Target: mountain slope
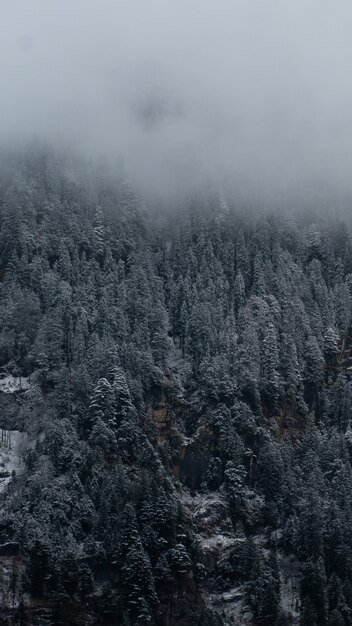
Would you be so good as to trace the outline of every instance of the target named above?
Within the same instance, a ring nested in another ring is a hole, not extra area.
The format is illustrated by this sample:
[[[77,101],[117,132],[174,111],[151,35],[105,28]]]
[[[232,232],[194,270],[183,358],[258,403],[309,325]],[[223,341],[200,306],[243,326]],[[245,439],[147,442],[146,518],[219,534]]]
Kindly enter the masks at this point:
[[[232,207],[218,213],[218,199],[211,194],[173,212],[147,208],[125,183],[112,181],[93,170],[43,149],[16,156],[0,178],[0,426],[5,433],[20,432],[22,441],[0,496],[0,587],[3,623],[36,624],[214,625],[241,624],[279,625],[350,624],[352,607],[351,542],[352,497],[351,362],[352,234],[347,224],[274,215],[255,217]]]

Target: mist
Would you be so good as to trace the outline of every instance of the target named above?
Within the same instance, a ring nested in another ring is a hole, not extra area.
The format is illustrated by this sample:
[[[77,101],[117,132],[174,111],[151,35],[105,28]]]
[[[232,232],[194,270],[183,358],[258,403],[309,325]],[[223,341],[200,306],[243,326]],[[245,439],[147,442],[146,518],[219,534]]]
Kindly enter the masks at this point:
[[[301,201],[305,197],[335,205],[349,203],[352,193],[352,88],[348,68],[352,53],[351,27],[352,5],[346,0],[221,0],[136,0],[129,2],[110,0],[3,0],[1,4],[0,35],[0,71],[1,93],[0,137],[2,145],[26,142],[35,136],[60,148],[69,148],[85,156],[108,160],[112,167],[120,168],[142,190],[171,196],[196,190],[206,183],[228,191],[242,200],[261,202]]]

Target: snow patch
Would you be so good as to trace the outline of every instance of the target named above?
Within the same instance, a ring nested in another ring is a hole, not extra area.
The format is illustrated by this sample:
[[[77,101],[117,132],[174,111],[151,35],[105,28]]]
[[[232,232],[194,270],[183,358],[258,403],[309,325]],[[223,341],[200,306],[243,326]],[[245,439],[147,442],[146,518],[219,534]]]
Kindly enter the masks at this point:
[[[11,394],[20,391],[24,391],[30,389],[31,385],[28,378],[24,377],[15,377],[10,374],[0,378],[0,391],[7,394]]]
[[[221,550],[231,547],[237,543],[237,539],[234,537],[227,536],[220,533],[213,535],[209,537],[201,537],[199,534],[197,537],[198,540],[203,549],[208,550],[218,549]]]
[[[23,456],[22,452],[24,446],[27,441],[28,437],[27,433],[22,433],[15,430],[0,430],[0,493],[3,492],[12,479],[13,472],[20,474],[24,469]]]
[[[246,626],[252,624],[253,615],[247,606],[244,599],[245,589],[244,585],[238,585],[230,590],[222,593],[209,593],[203,592],[203,597],[208,607],[216,613],[221,616],[224,626]]]

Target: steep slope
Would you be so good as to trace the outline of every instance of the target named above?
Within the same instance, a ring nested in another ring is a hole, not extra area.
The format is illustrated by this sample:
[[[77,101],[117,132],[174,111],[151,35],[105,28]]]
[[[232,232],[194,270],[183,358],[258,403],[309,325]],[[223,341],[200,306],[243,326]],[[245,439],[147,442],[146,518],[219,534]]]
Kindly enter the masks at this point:
[[[230,204],[226,213],[216,213],[218,198],[208,193],[174,213],[147,208],[128,185],[43,149],[15,156],[0,177],[0,426],[4,434],[0,499],[0,593],[3,597],[1,618],[3,624],[107,624],[171,626],[250,624],[264,626],[350,625],[352,606],[352,486],[351,385],[352,236],[349,224],[271,215],[256,218]]]

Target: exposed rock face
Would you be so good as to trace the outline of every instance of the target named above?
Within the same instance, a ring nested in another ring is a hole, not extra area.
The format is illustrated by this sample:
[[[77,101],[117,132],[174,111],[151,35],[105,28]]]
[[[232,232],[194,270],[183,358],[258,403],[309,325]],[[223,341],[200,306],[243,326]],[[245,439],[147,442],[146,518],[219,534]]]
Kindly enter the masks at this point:
[[[170,464],[170,469],[177,478],[191,489],[199,489],[204,474],[208,467],[214,450],[214,434],[208,427],[200,426],[192,437],[187,437],[181,428],[190,411],[190,408],[180,389],[171,384],[157,390],[153,397],[148,400],[146,413],[148,418],[156,428],[158,448]],[[177,420],[180,415],[182,420]]]
[[[223,624],[247,624],[246,615],[250,617],[250,613],[246,607],[244,600],[244,587],[239,585],[228,587],[225,573],[231,560],[232,552],[238,544],[243,543],[245,537],[236,535],[226,501],[218,492],[203,494],[197,493],[194,497],[186,490],[181,495],[181,501],[194,535],[195,546],[199,560],[199,566],[202,573],[201,587],[204,600],[209,609],[220,618]]]
[[[249,482],[245,489],[245,498],[243,506],[243,520],[233,518],[223,484],[220,490],[209,492],[202,483],[216,447],[216,435],[210,426],[201,424],[191,436],[186,436],[182,427],[190,409],[181,389],[171,385],[158,390],[147,404],[147,418],[155,427],[157,445],[162,458],[179,482],[179,498],[186,531],[189,535],[193,545],[194,561],[192,570],[189,574],[188,593],[198,607],[204,605],[204,610],[210,625],[233,626],[248,626],[257,623],[248,602],[247,584],[239,580],[234,572],[241,559],[249,530],[255,544],[265,557],[269,557],[273,543],[277,543],[278,536],[273,537],[267,533],[263,519],[265,500],[254,488],[257,459],[251,450],[246,451],[245,461]],[[300,583],[300,572],[298,563],[286,556],[278,550],[277,555],[281,589],[280,601],[282,609],[292,625],[298,625],[300,613],[299,597]],[[164,607],[164,616],[167,626],[175,626],[182,621],[180,615]],[[175,597],[174,609],[178,601]]]
[[[187,441],[187,445],[185,447],[180,469],[180,478],[184,484],[193,489],[199,488],[203,477],[209,465],[214,447],[214,437],[212,431],[205,427],[200,427],[192,438]]]

